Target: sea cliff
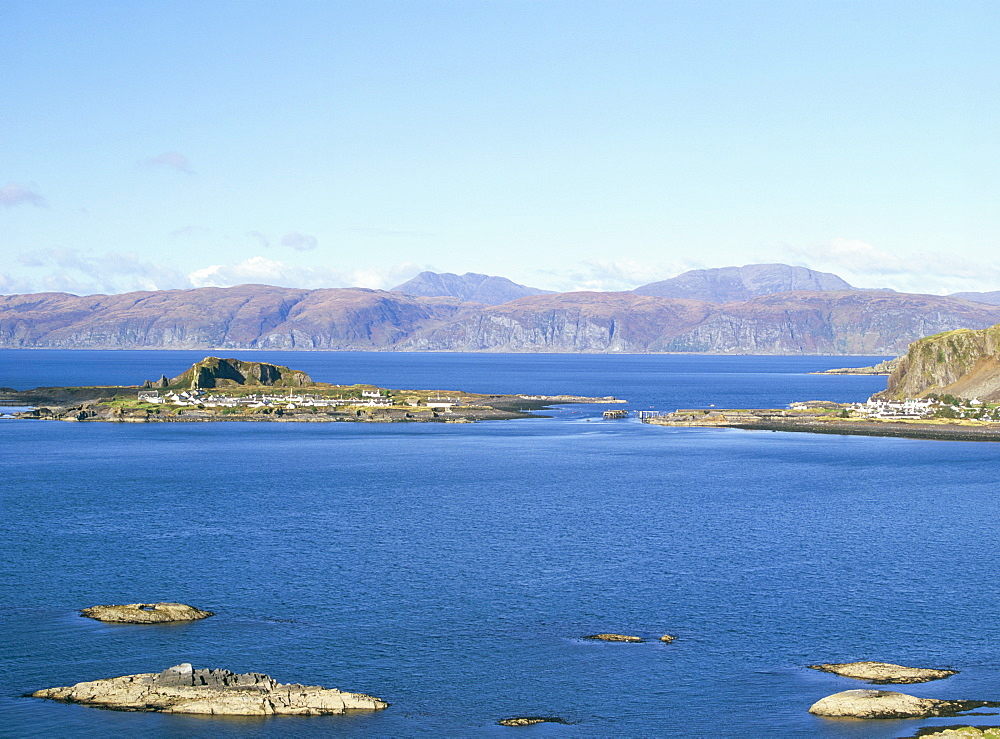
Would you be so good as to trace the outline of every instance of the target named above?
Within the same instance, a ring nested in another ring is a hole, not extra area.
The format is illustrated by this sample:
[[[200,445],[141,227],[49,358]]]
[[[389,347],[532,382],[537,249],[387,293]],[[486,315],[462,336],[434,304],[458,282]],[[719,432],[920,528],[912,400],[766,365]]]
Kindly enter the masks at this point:
[[[954,396],[958,398],[994,401],[1000,400],[1000,324],[979,330],[963,329],[950,331],[926,337],[912,343],[889,378],[886,391],[877,395],[886,398],[923,397],[932,394]]]

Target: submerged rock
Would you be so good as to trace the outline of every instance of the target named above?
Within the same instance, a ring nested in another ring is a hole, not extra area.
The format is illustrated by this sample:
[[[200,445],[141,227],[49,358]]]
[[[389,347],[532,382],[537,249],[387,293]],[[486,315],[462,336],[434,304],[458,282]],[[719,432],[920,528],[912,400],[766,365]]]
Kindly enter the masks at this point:
[[[893,664],[869,661],[862,661],[850,663],[836,663],[811,665],[807,668],[836,674],[841,676],[865,681],[876,684],[907,684],[920,683],[947,678],[958,673],[958,671],[937,669],[907,667]]]
[[[640,643],[644,641],[641,637],[608,633],[604,633],[602,634],[590,635],[582,638],[610,642],[621,642]]]
[[[568,724],[566,720],[556,717],[547,717],[531,716],[529,717],[516,717],[498,720],[498,723],[503,726],[516,727],[527,726],[542,723],[553,723]]]
[[[196,620],[213,616],[213,612],[199,609],[189,605],[179,603],[159,602],[157,603],[140,603],[120,605],[100,605],[81,610],[81,615],[105,622],[122,623],[160,623]]]
[[[962,712],[985,706],[999,706],[999,702],[960,700],[944,700],[921,698],[893,691],[856,689],[841,692],[825,697],[811,706],[809,712],[819,716],[876,719],[920,718],[940,716],[953,716]]]
[[[342,714],[349,710],[376,710],[386,708],[388,704],[372,696],[298,684],[282,684],[261,673],[238,674],[222,669],[194,669],[190,663],[184,663],[158,673],[138,674],[78,683],[72,686],[45,689],[34,692],[31,696],[118,710],[219,715],[315,715]]]

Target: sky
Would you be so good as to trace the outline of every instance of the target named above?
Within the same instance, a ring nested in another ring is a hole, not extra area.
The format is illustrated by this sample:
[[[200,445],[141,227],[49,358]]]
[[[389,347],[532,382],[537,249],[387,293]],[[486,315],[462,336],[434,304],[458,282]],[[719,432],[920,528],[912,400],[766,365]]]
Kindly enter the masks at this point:
[[[855,285],[928,293],[1000,289],[1000,4],[992,0],[605,0],[370,0],[110,1],[0,0],[0,293],[59,291],[85,294],[259,283],[301,287],[393,287],[423,270],[501,275],[530,286],[555,290],[626,290],[692,269],[778,261],[836,273]]]

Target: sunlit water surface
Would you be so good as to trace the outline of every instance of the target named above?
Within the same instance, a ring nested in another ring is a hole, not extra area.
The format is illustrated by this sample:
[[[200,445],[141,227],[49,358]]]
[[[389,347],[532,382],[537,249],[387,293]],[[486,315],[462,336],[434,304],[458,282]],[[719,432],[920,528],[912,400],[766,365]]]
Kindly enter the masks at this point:
[[[865,722],[823,720],[806,713],[812,701],[861,683],[805,669],[809,663],[869,659],[962,670],[947,681],[905,687],[913,695],[947,698],[1000,698],[1000,597],[996,584],[999,444],[667,428],[599,419],[603,406],[563,406],[542,419],[474,424],[116,424],[0,421],[0,604],[0,734],[14,736],[502,736],[515,731],[533,736],[899,737],[957,720]],[[885,377],[809,376],[810,371],[882,358],[494,355],[240,352],[240,356],[295,366],[324,381],[404,387],[624,397],[633,409],[692,407],[768,407],[804,399],[860,400],[885,386]],[[184,661],[378,695],[393,705],[383,712],[339,717],[237,720],[113,712],[22,697],[30,690],[115,675],[155,671]],[[0,386],[123,383],[179,373],[206,352],[116,352],[0,351]],[[182,625],[117,627],[79,617],[77,610],[88,605],[159,600],[188,602],[218,612],[214,618]],[[495,721],[513,715],[556,715],[571,723],[507,730]],[[580,637],[606,631],[648,636],[645,644],[596,644]],[[1000,716],[980,716],[967,722],[1000,725]],[[669,646],[655,640],[666,632],[678,637]]]

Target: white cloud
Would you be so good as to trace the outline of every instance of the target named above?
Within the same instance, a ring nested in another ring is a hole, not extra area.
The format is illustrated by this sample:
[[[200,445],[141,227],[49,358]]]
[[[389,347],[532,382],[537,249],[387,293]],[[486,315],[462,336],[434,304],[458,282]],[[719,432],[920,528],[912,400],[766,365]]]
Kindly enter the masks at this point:
[[[372,267],[343,271],[320,266],[295,266],[261,256],[253,256],[238,263],[213,265],[193,271],[186,277],[192,287],[216,286],[223,287],[252,283],[311,289],[345,287],[366,287],[376,289],[387,289],[415,275],[421,269],[410,262],[388,267]]]
[[[187,174],[195,174],[187,157],[181,153],[176,151],[168,151],[147,159],[141,163],[147,167],[164,167]]]
[[[296,232],[289,232],[283,236],[280,240],[281,245],[286,246],[299,251],[305,251],[315,249],[318,243],[317,239],[313,236]]]
[[[0,206],[9,207],[25,204],[33,205],[37,207],[47,207],[47,202],[44,197],[40,194],[32,187],[15,183],[8,183],[0,189]]]
[[[858,287],[886,287],[903,292],[945,294],[962,291],[987,291],[1000,289],[1000,263],[993,261],[973,261],[952,255],[938,252],[919,252],[903,256],[858,239],[836,238],[805,247],[787,245],[783,248],[794,259],[804,266],[837,274]]]
[[[96,254],[73,249],[50,249],[17,255],[17,262],[33,270],[48,270],[34,279],[18,278],[17,291],[28,292],[39,286],[46,290],[68,292],[77,294],[118,293],[139,290],[157,290],[187,287],[187,280],[183,274],[167,266],[144,261],[137,254],[112,251]]]
[[[0,272],[0,295],[7,294],[17,294],[31,291],[31,285],[28,283],[5,273]]]
[[[561,291],[628,291],[645,284],[669,278],[688,270],[698,268],[702,265],[692,262],[682,262],[651,264],[646,264],[630,260],[611,261],[597,260],[585,260],[567,271],[551,270],[539,270],[535,272],[543,277],[538,281],[546,284],[538,286]]]

